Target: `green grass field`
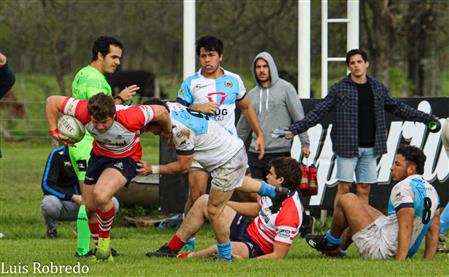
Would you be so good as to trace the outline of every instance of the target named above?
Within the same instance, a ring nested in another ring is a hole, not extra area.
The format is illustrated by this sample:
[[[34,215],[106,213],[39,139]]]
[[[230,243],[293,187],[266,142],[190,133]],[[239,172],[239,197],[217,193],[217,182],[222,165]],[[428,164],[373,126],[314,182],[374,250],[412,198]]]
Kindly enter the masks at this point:
[[[286,259],[273,261],[246,260],[229,263],[217,263],[210,259],[194,260],[187,260],[147,258],[144,254],[149,250],[154,250],[170,239],[175,230],[160,230],[156,228],[137,228],[118,226],[112,229],[113,247],[125,253],[124,257],[115,258],[114,263],[95,263],[86,259],[77,260],[73,255],[76,248],[75,223],[63,223],[58,227],[59,237],[56,241],[50,241],[45,238],[45,225],[40,212],[40,203],[41,197],[40,180],[47,154],[51,147],[45,142],[22,142],[18,143],[2,143],[3,157],[0,161],[0,231],[6,236],[0,240],[0,271],[2,263],[5,271],[27,266],[30,274],[33,270],[33,263],[38,262],[41,266],[41,270],[52,263],[56,265],[87,265],[89,271],[86,276],[254,276],[420,276],[447,276],[449,256],[440,254],[430,261],[426,261],[421,258],[422,250],[414,259],[402,262],[388,261],[370,261],[361,259],[352,247],[346,258],[334,259],[324,257],[307,246],[303,240],[296,239]],[[198,247],[202,248],[214,243],[213,234],[208,225],[197,235]],[[155,148],[148,142],[147,149]],[[125,211],[132,214],[132,209]]]

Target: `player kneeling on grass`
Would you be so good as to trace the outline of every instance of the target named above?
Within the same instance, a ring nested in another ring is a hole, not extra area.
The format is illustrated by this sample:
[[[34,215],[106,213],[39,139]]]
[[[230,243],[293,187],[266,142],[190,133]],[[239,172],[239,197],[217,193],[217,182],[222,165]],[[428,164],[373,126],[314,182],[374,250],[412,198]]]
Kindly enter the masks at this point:
[[[288,197],[278,206],[273,205],[270,197],[260,197],[258,203],[253,202],[243,203],[230,201],[224,208],[223,213],[224,222],[230,229],[230,238],[232,245],[232,255],[236,258],[284,258],[287,254],[293,240],[298,233],[302,220],[302,214],[303,208],[296,189],[301,177],[301,170],[297,161],[287,157],[275,158],[269,162],[270,169],[266,178],[268,183],[277,187],[284,187],[289,189]],[[146,253],[148,256],[169,257],[175,257],[188,239],[195,235],[209,218],[207,207],[209,195],[202,195],[194,204],[176,233],[167,245],[162,246],[158,251]],[[177,256],[181,258],[206,257],[219,253],[216,245],[197,252],[184,253]],[[255,217],[254,222],[249,222],[244,216]],[[251,182],[262,182],[248,177]]]
[[[113,195],[129,182],[136,175],[137,161],[141,160],[142,150],[140,142],[140,130],[147,124],[151,122],[158,122],[163,135],[171,136],[171,121],[166,109],[159,106],[140,105],[126,108],[122,107],[117,111],[112,97],[100,93],[87,100],[79,100],[74,98],[61,96],[51,96],[47,99],[46,112],[51,135],[65,144],[69,144],[68,138],[61,135],[56,128],[59,112],[76,117],[85,127],[94,138],[92,154],[86,172],[84,192],[88,192],[82,197],[87,199],[83,199],[87,206],[96,205],[99,233],[98,243],[95,255],[99,260],[112,260],[110,242],[110,231],[114,217],[114,207],[112,201]]]
[[[218,256],[226,260],[232,260],[232,247],[229,237],[229,226],[224,218],[223,211],[234,190],[249,192],[256,192],[262,196],[270,196],[275,204],[279,203],[287,197],[288,189],[278,188],[264,182],[257,182],[245,176],[247,165],[247,157],[243,142],[229,130],[217,124],[206,115],[195,112],[178,103],[164,103],[157,99],[146,102],[164,107],[168,110],[173,124],[172,135],[177,155],[177,161],[163,165],[150,165],[143,161],[139,162],[138,175],[157,174],[176,174],[187,173],[194,159],[206,170],[210,173],[212,177],[210,194],[206,204],[208,216],[217,240]],[[161,134],[160,123],[146,125],[145,130],[157,135]],[[146,255],[152,256],[151,252]]]
[[[57,239],[57,225],[58,221],[76,221],[79,209],[83,201],[80,191],[79,181],[71,162],[69,154],[70,148],[65,145],[52,150],[47,160],[41,185],[44,196],[41,203],[41,212],[45,220],[47,227],[47,239]],[[119,203],[114,196],[112,200],[116,214],[119,208]],[[114,253],[121,255],[118,251]]]
[[[348,242],[352,238],[359,252],[364,258],[373,259],[390,259],[403,260],[414,255],[425,236],[425,247],[424,258],[431,259],[435,254],[437,245],[439,228],[439,198],[436,189],[422,178],[426,157],[421,149],[413,146],[404,145],[399,148],[395,157],[394,163],[391,168],[393,180],[399,182],[392,188],[388,206],[388,216],[383,215],[380,211],[361,201],[355,194],[349,193],[342,196],[336,206],[330,230],[324,235],[307,235],[306,240],[310,246],[326,255],[335,256],[340,253],[340,245]],[[346,236],[342,236],[344,229],[349,228]]]

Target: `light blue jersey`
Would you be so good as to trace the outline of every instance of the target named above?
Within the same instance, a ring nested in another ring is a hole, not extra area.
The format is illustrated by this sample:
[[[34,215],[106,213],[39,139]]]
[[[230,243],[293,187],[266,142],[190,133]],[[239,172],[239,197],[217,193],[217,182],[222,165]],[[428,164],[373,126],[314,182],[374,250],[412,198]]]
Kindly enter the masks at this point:
[[[412,257],[417,251],[429,228],[436,211],[439,206],[439,197],[434,187],[427,182],[419,175],[411,175],[394,186],[391,192],[388,207],[388,218],[392,220],[396,220],[396,212],[402,208],[414,208],[414,214],[412,235],[410,248],[406,257]]]
[[[231,160],[238,151],[243,148],[243,142],[229,130],[219,125],[214,121],[209,119],[207,115],[191,111],[184,106],[178,103],[167,103],[170,110],[173,128],[173,139],[175,146],[178,155],[193,155],[194,160],[198,162],[209,172]]]
[[[177,100],[186,106],[201,104],[216,101],[220,106],[212,117],[220,125],[226,128],[236,134],[235,121],[235,112],[236,102],[244,98],[246,91],[244,85],[241,79],[238,75],[222,69],[225,73],[216,79],[210,79],[203,77],[199,71],[193,75],[184,80],[178,92]]]

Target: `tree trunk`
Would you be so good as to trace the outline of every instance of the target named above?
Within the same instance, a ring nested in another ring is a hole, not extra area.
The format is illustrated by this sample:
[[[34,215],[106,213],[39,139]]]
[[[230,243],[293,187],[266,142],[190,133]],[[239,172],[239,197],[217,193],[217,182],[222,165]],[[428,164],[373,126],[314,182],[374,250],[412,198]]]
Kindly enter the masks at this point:
[[[362,0],[362,27],[366,35],[366,43],[369,54],[370,66],[372,75],[388,86],[391,84],[389,69],[392,64],[391,62],[393,58],[393,51],[396,41],[396,21],[391,11],[392,1],[386,0]]]
[[[425,96],[438,95],[441,89],[440,84],[440,72],[438,64],[437,45],[434,40],[437,33],[437,6],[434,1],[430,0],[412,1],[408,2],[408,7],[404,22],[408,23],[405,27],[405,33],[407,44],[406,52],[407,54],[408,78],[414,83],[414,95]]]

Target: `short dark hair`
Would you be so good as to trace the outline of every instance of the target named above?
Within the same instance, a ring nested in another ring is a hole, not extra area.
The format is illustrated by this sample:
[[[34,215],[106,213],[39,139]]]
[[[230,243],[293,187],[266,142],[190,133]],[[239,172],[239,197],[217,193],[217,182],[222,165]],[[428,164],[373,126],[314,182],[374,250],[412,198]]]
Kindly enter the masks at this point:
[[[272,160],[268,163],[269,167],[274,167],[275,173],[278,178],[283,177],[284,179],[282,186],[287,188],[292,191],[296,190],[301,180],[301,169],[299,163],[295,159],[288,157],[279,157]]]
[[[115,104],[113,98],[103,93],[98,93],[90,98],[88,102],[88,110],[90,114],[95,120],[102,121],[115,116],[116,109]]]
[[[104,58],[110,51],[110,45],[113,45],[123,50],[123,45],[120,41],[115,38],[107,36],[101,36],[95,40],[92,50],[92,61],[98,60],[97,59],[97,55],[99,51],[103,56]]]
[[[200,53],[200,49],[203,47],[206,51],[217,51],[220,56],[222,55],[224,46],[223,47],[223,42],[219,39],[213,36],[204,36],[197,40],[196,43],[196,52],[199,57]]]
[[[407,162],[412,163],[416,165],[416,173],[422,175],[424,172],[424,167],[426,159],[426,157],[423,151],[419,148],[414,146],[408,145],[401,145],[397,151],[397,154],[399,154],[403,156]]]
[[[349,51],[348,51],[346,55],[346,62],[347,66],[349,66],[350,58],[353,56],[357,55],[361,55],[362,59],[366,62],[368,61],[368,56],[366,52],[360,49],[353,49]]]
[[[151,98],[147,100],[142,104],[145,105],[157,105],[162,106],[170,113],[169,107],[168,106],[165,102],[158,98]],[[148,127],[154,125],[155,125],[159,122],[155,121],[152,121],[145,125]]]

